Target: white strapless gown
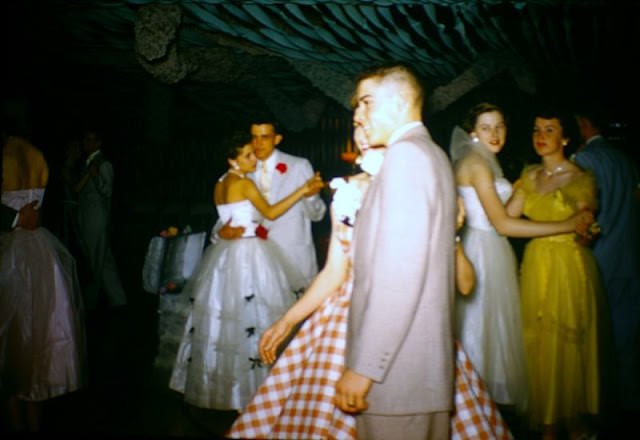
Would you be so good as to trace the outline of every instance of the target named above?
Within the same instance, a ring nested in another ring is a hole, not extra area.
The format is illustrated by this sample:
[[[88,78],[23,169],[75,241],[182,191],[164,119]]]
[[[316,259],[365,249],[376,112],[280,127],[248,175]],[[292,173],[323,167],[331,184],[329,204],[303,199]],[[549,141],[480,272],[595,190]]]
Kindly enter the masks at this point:
[[[242,410],[267,375],[269,368],[261,363],[258,348],[258,344],[263,331],[281,317],[296,300],[293,287],[301,277],[294,268],[285,267],[285,259],[275,243],[255,236],[255,229],[261,217],[249,200],[216,206],[221,220],[225,224],[231,217],[233,226],[245,226],[244,237],[236,240],[222,240],[207,248],[195,273],[181,294],[193,299],[169,384],[172,389],[184,393],[186,402],[195,406],[206,408]]]
[[[86,384],[86,349],[83,307],[74,258],[57,238],[42,226],[34,230],[15,229],[9,232],[0,232],[0,388],[9,394],[30,401],[40,401],[78,390]],[[2,203],[17,210],[35,200],[43,201],[45,188],[24,190],[4,191],[2,195]]]
[[[488,389],[494,401],[499,404],[514,405],[519,412],[526,408],[528,391],[520,307],[520,297],[517,260],[508,239],[495,231],[487,216],[473,187],[467,186],[458,186],[458,192],[463,199],[466,212],[466,224],[463,234],[463,246],[466,254],[473,265],[476,275],[476,284],[474,289],[468,296],[456,295],[456,335]],[[495,180],[495,189],[503,203],[507,201],[512,191],[510,183],[504,177]]]

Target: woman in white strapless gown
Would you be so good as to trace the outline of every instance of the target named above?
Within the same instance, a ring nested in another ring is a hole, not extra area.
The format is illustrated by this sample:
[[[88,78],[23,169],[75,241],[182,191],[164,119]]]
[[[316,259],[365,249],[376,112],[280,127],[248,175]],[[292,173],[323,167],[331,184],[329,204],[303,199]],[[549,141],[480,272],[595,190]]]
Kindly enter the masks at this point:
[[[219,216],[223,224],[230,222],[230,226],[243,228],[241,239],[221,240],[207,249],[191,281],[186,285],[182,295],[187,295],[194,301],[188,316],[169,384],[171,388],[183,393],[186,402],[198,407],[233,410],[242,410],[267,375],[269,369],[260,359],[258,345],[261,334],[296,301],[294,286],[298,285],[301,276],[295,268],[287,266],[278,246],[268,238],[268,231],[260,226],[263,216],[270,219],[280,216],[302,197],[319,189],[323,184],[318,175],[284,199],[273,205],[269,205],[246,174],[255,171],[256,161],[249,135],[242,133],[231,138],[228,159],[231,168],[215,185],[214,199]]]
[[[12,428],[19,430],[24,428],[35,431],[39,429],[41,402],[80,389],[86,381],[86,351],[82,301],[74,259],[59,240],[43,227],[28,230],[17,227],[9,231],[0,232],[0,388],[9,398],[8,406]],[[3,147],[2,204],[17,211],[36,200],[38,208],[42,203],[48,178],[48,167],[40,151],[21,138],[9,137]]]
[[[469,296],[458,295],[456,299],[456,334],[496,403],[513,407],[518,412],[524,411],[527,405],[528,387],[520,310],[520,298],[517,260],[511,246],[506,237],[532,237],[558,234],[574,231],[579,221],[578,217],[559,222],[537,222],[509,217],[504,206],[511,194],[511,185],[503,176],[502,170],[495,156],[504,146],[506,139],[506,126],[503,111],[493,104],[481,103],[470,110],[463,124],[464,129],[457,127],[453,130],[450,151],[454,166],[459,195],[463,198],[466,215],[466,225],[461,236],[466,255],[473,265],[476,273],[476,284]]]

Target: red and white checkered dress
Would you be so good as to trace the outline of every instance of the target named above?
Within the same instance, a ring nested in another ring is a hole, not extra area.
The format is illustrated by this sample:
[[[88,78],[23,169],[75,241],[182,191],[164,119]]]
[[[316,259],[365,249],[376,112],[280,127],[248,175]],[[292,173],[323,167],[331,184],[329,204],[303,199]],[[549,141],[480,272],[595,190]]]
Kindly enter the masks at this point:
[[[356,425],[354,416],[343,412],[334,405],[335,385],[344,370],[348,312],[353,278],[351,273],[338,292],[327,299],[307,320],[275,363],[267,378],[259,388],[247,407],[227,433],[227,437],[249,439],[331,439],[350,440],[356,438]],[[452,439],[510,439],[511,435],[496,407],[460,345],[456,342],[456,382],[455,411],[452,416]],[[350,252],[352,228],[341,224],[338,232],[346,252]]]
[[[344,366],[348,310],[352,287],[351,275],[335,295],[328,298],[307,320],[276,362],[267,378],[260,387],[245,410],[230,429],[227,436],[233,438],[266,439],[355,439],[355,420],[353,416],[343,412],[334,406],[335,385],[342,374]]]
[[[487,440],[492,439],[507,440],[513,437],[481,379],[459,342],[456,342],[456,368],[455,391],[455,410],[452,416],[451,425],[451,440]]]
[[[348,280],[337,295],[328,299],[308,320],[280,357],[246,409],[236,421],[227,435],[232,438],[267,439],[356,439],[355,417],[337,409],[333,403],[335,384],[342,374],[344,363],[347,315],[352,281]],[[460,344],[456,342],[456,380],[455,411],[452,416],[451,436],[454,440],[477,439],[512,439],[511,434],[485,387]]]

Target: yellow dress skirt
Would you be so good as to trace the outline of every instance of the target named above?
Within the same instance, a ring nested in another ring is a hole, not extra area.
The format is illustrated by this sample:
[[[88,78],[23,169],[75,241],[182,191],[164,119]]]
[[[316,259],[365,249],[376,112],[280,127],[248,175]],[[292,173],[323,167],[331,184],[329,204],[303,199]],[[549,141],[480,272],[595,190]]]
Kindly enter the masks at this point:
[[[573,423],[583,414],[598,414],[600,397],[599,326],[599,312],[602,306],[603,293],[599,270],[590,249],[576,242],[572,233],[534,239],[527,244],[521,267],[521,303],[524,343],[528,366],[530,389],[529,411],[531,423],[535,426]],[[560,189],[544,194],[536,193],[529,173],[526,168],[522,175],[523,189],[526,195],[524,214],[533,220],[542,221],[554,221],[566,219],[577,212],[579,200],[595,203],[595,182],[591,173],[585,173]]]

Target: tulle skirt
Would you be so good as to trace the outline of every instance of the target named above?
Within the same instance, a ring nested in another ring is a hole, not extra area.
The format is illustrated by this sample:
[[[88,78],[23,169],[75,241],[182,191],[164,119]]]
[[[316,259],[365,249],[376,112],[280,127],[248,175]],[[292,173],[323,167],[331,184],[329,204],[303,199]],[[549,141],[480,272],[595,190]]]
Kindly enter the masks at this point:
[[[531,388],[530,420],[535,426],[574,422],[581,414],[597,414],[599,410],[600,388],[599,336],[600,314],[605,313],[602,286],[598,267],[590,250],[574,242],[572,233],[551,237],[534,239],[527,244],[523,258],[521,275],[522,283],[522,308],[525,348],[527,353]]]
[[[32,231],[18,229],[0,234],[0,387],[24,400],[41,401],[77,390],[86,383],[86,348],[82,301],[74,259],[57,238],[43,227]]]
[[[186,402],[199,407],[242,410],[267,375],[269,370],[260,360],[258,345],[261,334],[287,310],[296,300],[291,280],[297,279],[297,275],[285,268],[280,250],[273,242],[253,237],[228,241],[222,240],[214,246],[207,248],[194,277],[185,286],[185,294],[194,300],[187,318],[170,381],[170,388],[184,393]]]
[[[463,240],[464,249],[475,270],[476,282],[474,290],[467,296],[458,295],[456,299],[456,335],[496,403],[515,406],[520,413],[527,408],[528,386],[522,328],[517,260],[508,240],[494,232],[468,227]]]

